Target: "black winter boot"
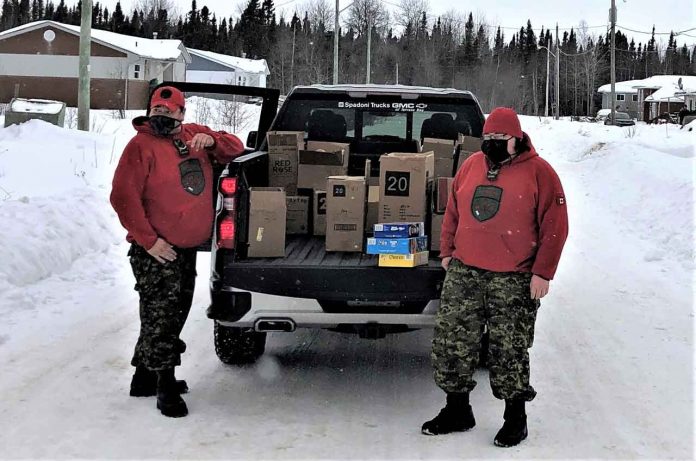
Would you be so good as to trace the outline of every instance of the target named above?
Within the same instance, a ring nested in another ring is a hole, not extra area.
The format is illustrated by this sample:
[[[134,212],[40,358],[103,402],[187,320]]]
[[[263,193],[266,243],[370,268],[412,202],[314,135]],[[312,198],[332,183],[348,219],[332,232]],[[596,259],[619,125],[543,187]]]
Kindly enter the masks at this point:
[[[130,396],[137,397],[146,397],[155,396],[157,393],[157,376],[156,372],[148,369],[142,365],[138,365],[132,378],[130,390]],[[181,394],[187,393],[189,389],[185,380],[177,380],[176,385],[178,392]]]
[[[455,432],[467,431],[475,426],[475,420],[472,409],[469,403],[469,393],[448,393],[446,405],[435,418],[423,424],[421,432],[426,435],[437,435]]]
[[[504,414],[504,424],[497,434],[494,440],[495,445],[501,447],[511,447],[517,445],[528,436],[527,422],[525,408],[525,400],[519,399],[507,399]]]
[[[157,371],[157,407],[163,415],[171,417],[182,417],[188,415],[188,410],[185,402],[182,398],[176,387],[176,381],[174,375],[174,368]]]

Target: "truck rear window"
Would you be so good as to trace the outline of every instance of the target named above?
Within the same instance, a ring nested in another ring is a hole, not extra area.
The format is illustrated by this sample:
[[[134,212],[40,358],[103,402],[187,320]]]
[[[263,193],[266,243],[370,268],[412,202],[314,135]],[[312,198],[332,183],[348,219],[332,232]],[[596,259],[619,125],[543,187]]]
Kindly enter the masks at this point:
[[[419,140],[425,138],[456,139],[459,134],[481,137],[483,125],[483,116],[477,104],[472,100],[463,99],[433,100],[422,99],[410,100],[393,99],[389,100],[359,99],[350,98],[346,96],[342,100],[335,97],[325,99],[311,98],[303,99],[298,97],[288,100],[275,122],[273,129],[283,131],[305,131],[307,139],[343,142],[366,141],[378,141],[393,142]]]

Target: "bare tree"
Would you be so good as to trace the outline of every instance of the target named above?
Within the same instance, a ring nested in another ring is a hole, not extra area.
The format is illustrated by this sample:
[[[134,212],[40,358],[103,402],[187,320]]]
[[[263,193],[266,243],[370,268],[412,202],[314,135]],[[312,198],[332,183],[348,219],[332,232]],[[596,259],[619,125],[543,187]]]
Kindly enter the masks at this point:
[[[167,11],[168,17],[175,18],[179,16],[179,9],[173,0],[138,0],[135,3],[135,9],[141,11],[146,15],[151,12],[154,12],[155,16],[161,10]]]
[[[319,27],[320,24],[323,24],[325,30],[333,30],[334,24],[334,6],[327,0],[308,0],[300,9],[307,12],[310,23],[315,30]]]
[[[372,25],[380,35],[384,36],[386,31],[389,26],[389,14],[380,0],[355,0],[349,10],[348,18],[346,21],[346,25],[354,30],[360,36],[365,35],[368,29],[368,24]]]
[[[419,23],[424,12],[427,14],[430,12],[429,0],[401,0],[399,4],[400,11],[397,14],[395,20],[397,24],[404,28],[406,28],[410,23],[412,27],[416,27]]]

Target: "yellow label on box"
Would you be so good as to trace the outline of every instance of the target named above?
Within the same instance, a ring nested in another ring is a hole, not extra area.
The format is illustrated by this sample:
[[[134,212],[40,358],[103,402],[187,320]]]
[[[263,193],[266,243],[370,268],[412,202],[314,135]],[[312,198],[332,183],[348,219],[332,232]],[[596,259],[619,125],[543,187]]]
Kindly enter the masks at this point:
[[[414,267],[427,264],[429,259],[429,251],[424,251],[419,253],[404,255],[393,255],[381,254],[379,257],[378,267]]]

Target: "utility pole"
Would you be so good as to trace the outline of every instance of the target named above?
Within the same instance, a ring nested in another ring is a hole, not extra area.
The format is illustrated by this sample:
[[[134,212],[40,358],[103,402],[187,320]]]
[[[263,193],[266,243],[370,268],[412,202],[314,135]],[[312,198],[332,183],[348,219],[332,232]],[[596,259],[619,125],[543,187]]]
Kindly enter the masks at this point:
[[[338,84],[338,77],[339,55],[338,57],[339,49],[339,16],[340,12],[339,7],[339,0],[336,0],[335,13],[334,36],[334,55],[333,78],[333,84],[336,85]]]
[[[555,120],[559,120],[560,116],[560,50],[559,29],[558,22],[556,28],[556,64],[555,87],[555,99],[556,105],[555,116]]]
[[[611,97],[611,124],[615,125],[615,112],[616,96],[615,92],[616,74],[615,51],[615,29],[617,14],[615,0],[611,0],[610,20],[611,24]]]
[[[83,0],[81,4],[81,25],[79,47],[79,70],[78,93],[78,129],[84,131],[89,131],[90,127],[90,65],[91,43],[92,2],[92,0]]]
[[[547,40],[547,47],[546,45],[547,53],[546,77],[545,100],[545,117],[549,117],[549,89],[550,67],[550,49],[549,51],[550,42],[551,41]]]
[[[371,62],[371,38],[372,26],[370,20],[370,14],[368,10],[367,17],[367,26],[368,30],[367,39],[367,55],[366,84],[370,84]]]
[[[397,61],[396,66],[396,83],[398,86],[399,82],[399,64]]]

